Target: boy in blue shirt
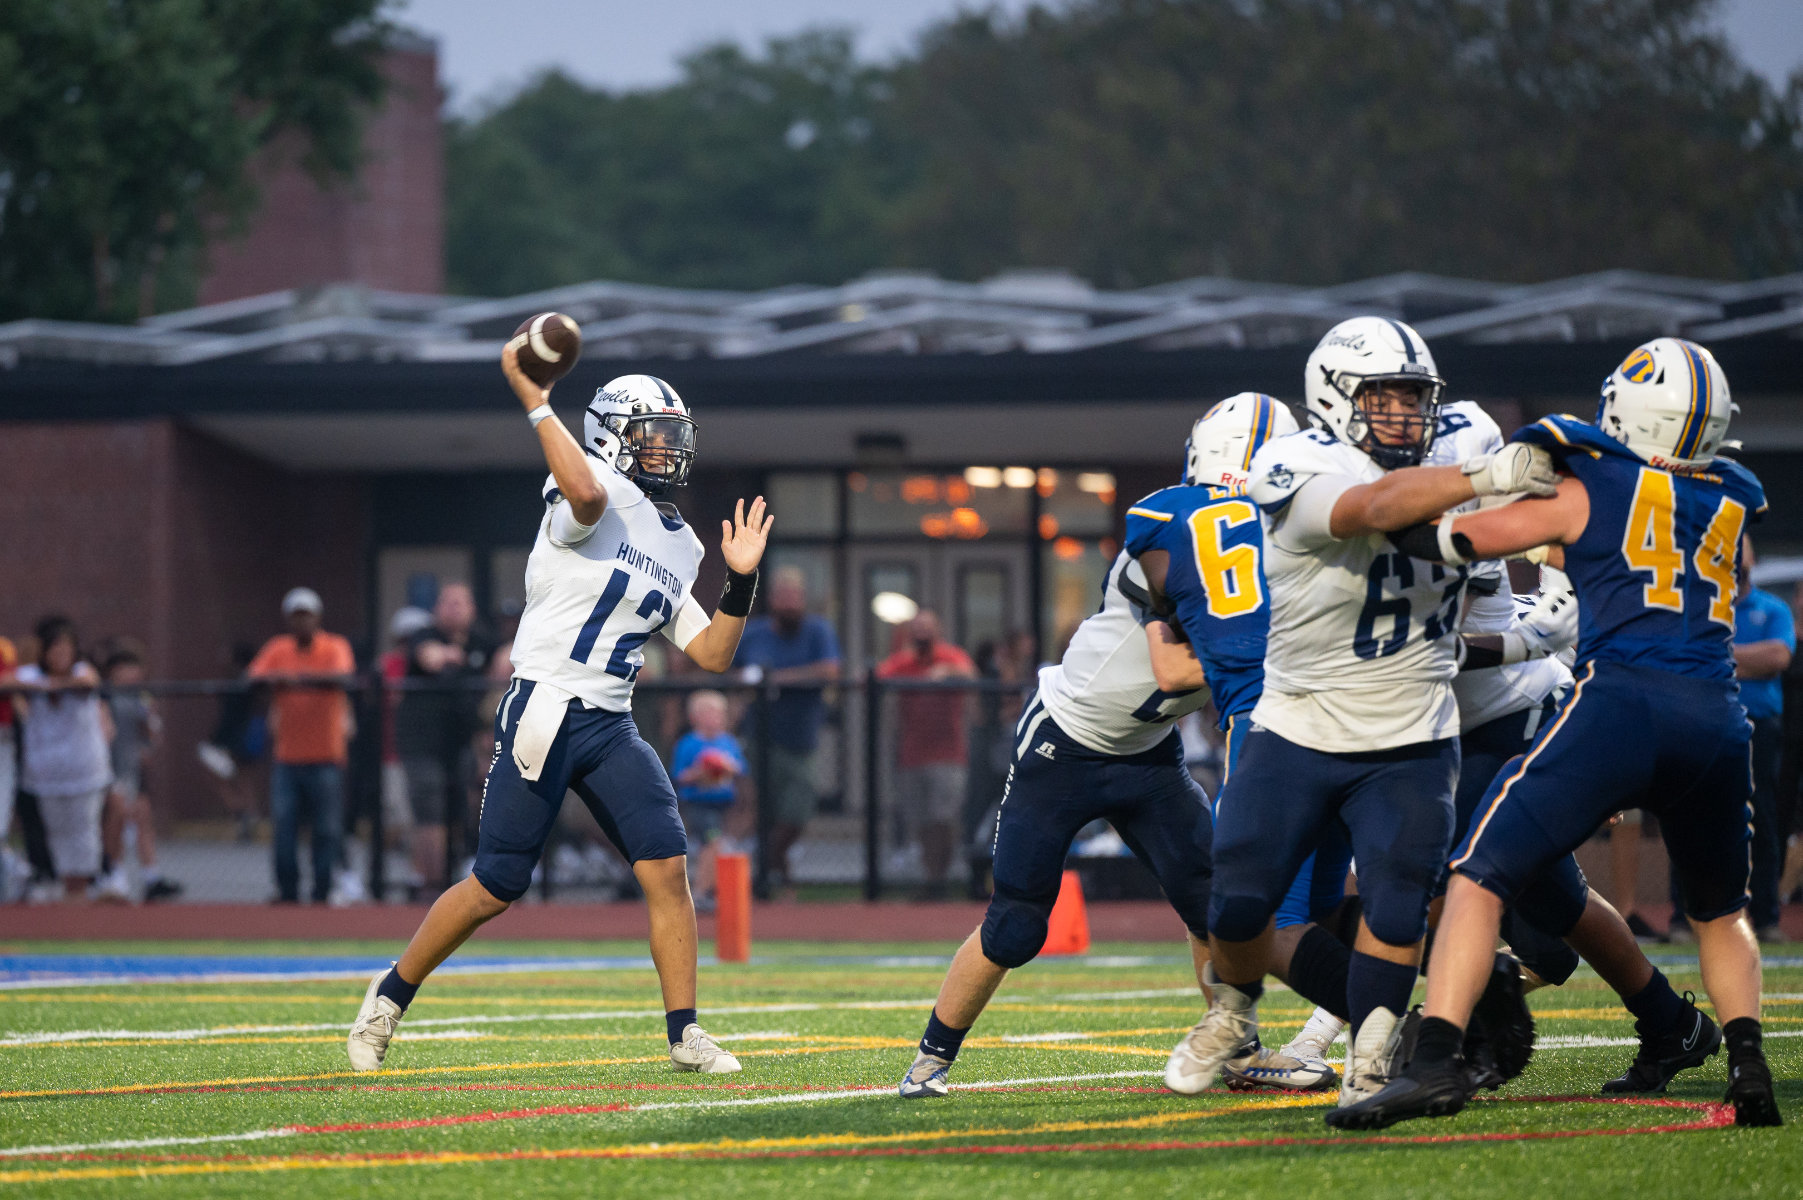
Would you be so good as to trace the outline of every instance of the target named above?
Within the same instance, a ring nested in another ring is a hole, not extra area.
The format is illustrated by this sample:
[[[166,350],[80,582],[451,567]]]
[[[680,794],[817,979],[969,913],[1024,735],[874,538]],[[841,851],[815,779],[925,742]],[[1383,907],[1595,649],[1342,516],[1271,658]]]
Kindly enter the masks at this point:
[[[1777,786],[1783,751],[1783,691],[1781,678],[1797,648],[1791,608],[1777,597],[1753,586],[1748,575],[1755,560],[1751,538],[1743,538],[1740,562],[1732,648],[1736,676],[1740,681],[1740,699],[1752,728],[1753,824],[1749,917],[1760,941],[1780,941],[1778,884],[1788,831],[1781,817]]]
[[[700,849],[694,856],[698,908],[712,908],[717,846],[726,818],[737,797],[737,782],[748,770],[738,739],[728,729],[728,704],[722,692],[704,689],[691,694],[686,705],[690,730],[679,739],[674,749],[671,773],[677,792],[680,810],[692,847],[698,842]]]

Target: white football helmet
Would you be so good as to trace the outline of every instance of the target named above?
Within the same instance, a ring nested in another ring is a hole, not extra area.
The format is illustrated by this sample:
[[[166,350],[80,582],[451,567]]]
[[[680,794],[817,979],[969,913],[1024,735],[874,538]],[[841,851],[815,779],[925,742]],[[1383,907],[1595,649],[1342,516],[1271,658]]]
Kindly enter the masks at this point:
[[[1402,322],[1382,317],[1357,317],[1341,322],[1329,330],[1309,357],[1305,370],[1305,399],[1310,416],[1337,439],[1359,449],[1386,470],[1419,464],[1434,440],[1445,382],[1438,374],[1430,351],[1418,333]],[[1378,420],[1390,436],[1380,441],[1365,410],[1367,384],[1398,383],[1414,387],[1420,395],[1416,413]]]
[[[1708,349],[1684,339],[1663,336],[1636,348],[1604,382],[1596,422],[1603,432],[1658,468],[1693,468],[1709,464],[1721,449],[1733,414],[1737,412],[1725,375]]]
[[[646,374],[619,376],[597,390],[585,413],[583,446],[586,452],[613,467],[649,494],[658,494],[686,483],[695,453],[696,426],[680,396],[664,381]]]
[[[1216,403],[1194,424],[1186,445],[1185,485],[1206,484],[1244,490],[1252,457],[1263,444],[1273,438],[1298,431],[1299,425],[1287,405],[1265,393],[1243,392]]]

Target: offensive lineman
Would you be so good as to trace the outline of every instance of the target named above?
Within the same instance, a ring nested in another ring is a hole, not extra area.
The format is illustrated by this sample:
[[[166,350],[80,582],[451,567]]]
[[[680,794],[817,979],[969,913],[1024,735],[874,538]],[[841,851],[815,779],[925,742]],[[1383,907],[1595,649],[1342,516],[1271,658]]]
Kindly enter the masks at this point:
[[[1202,686],[1167,692],[1157,682],[1143,625],[1155,616],[1142,567],[1125,548],[1109,569],[1102,608],[1079,625],[1060,664],[1042,669],[1037,694],[1022,712],[994,839],[994,894],[981,927],[960,946],[941,988],[914,1061],[898,1086],[903,1099],[946,1096],[948,1074],[967,1034],[1010,969],[1029,963],[1043,946],[1069,846],[1077,831],[1093,820],[1106,819],[1154,874],[1189,929],[1199,983],[1208,957],[1206,931],[1212,826],[1206,796],[1185,767],[1175,721],[1205,705],[1210,695]],[[1215,481],[1224,467],[1241,473],[1258,445],[1297,426],[1282,404],[1240,405],[1236,397],[1217,406],[1196,425],[1187,456],[1185,486]],[[1223,711],[1237,711],[1227,687],[1256,694],[1262,673],[1263,609],[1259,602],[1210,629],[1211,646],[1236,665],[1216,678],[1223,690],[1215,698]],[[1249,1062],[1267,1055],[1250,1039],[1231,1057]],[[1217,442],[1202,435],[1217,424],[1230,454],[1212,454]],[[1249,617],[1257,621],[1250,634],[1240,634]]]
[[[502,369],[536,430],[552,475],[544,487],[545,510],[526,572],[527,603],[513,647],[514,678],[496,713],[496,745],[479,811],[477,852],[471,874],[440,895],[398,962],[372,979],[346,1045],[355,1070],[377,1070],[417,988],[472,932],[525,893],[566,792],[574,789],[633,868],[650,910],[650,947],[663,993],[670,1058],[677,1070],[734,1073],[741,1065],[696,1023],[697,922],[686,876],[686,839],[671,782],[655,752],[641,739],[630,714],[632,688],[648,638],[661,631],[700,666],[719,673],[729,668],[750,608],[770,525],[762,496],[722,525],[728,584],[712,619],[689,593],[705,550],[674,508],[650,499],[686,482],[694,454],[695,425],[681,400],[665,382],[642,374],[617,378],[598,391],[586,413],[582,443],[573,438],[549,405],[549,392],[524,376],[512,346],[503,351]]]
[[[1216,878],[1210,909],[1213,1001],[1203,1020],[1175,1049],[1165,1077],[1187,1093],[1206,1087],[1256,1030],[1255,1006],[1272,963],[1272,918],[1303,861],[1332,823],[1344,823],[1360,868],[1361,917],[1346,986],[1352,1036],[1340,1095],[1343,1106],[1377,1090],[1388,1070],[1416,974],[1431,889],[1442,868],[1452,832],[1452,796],[1458,773],[1457,711],[1450,684],[1456,671],[1457,617],[1466,571],[1418,561],[1393,547],[1388,537],[1479,496],[1553,491],[1554,474],[1546,452],[1518,444],[1451,468],[1418,468],[1438,430],[1443,383],[1420,336],[1398,321],[1366,317],[1339,323],[1319,343],[1306,364],[1305,401],[1321,428],[1273,440],[1251,462],[1251,497],[1262,512],[1271,615],[1264,685],[1235,771],[1216,806]]]
[[[1418,553],[1453,563],[1550,546],[1577,589],[1582,627],[1575,691],[1529,752],[1494,782],[1456,856],[1416,1050],[1405,1072],[1371,1098],[1328,1119],[1341,1128],[1378,1129],[1414,1117],[1451,1115],[1463,1108],[1469,1093],[1459,1047],[1472,1006],[1474,948],[1491,945],[1503,905],[1544,865],[1570,852],[1613,812],[1631,805],[1657,812],[1698,940],[1703,979],[1723,1028],[1737,1125],[1782,1124],[1761,1042],[1761,956],[1744,912],[1748,901],[1750,816],[1749,725],[1739,700],[1730,651],[1737,562],[1744,523],[1765,511],[1764,490],[1750,471],[1718,456],[1734,410],[1725,376],[1707,349],[1680,339],[1662,337],[1635,349],[1605,382],[1595,422],[1552,416],[1516,432],[1515,442],[1550,451],[1563,472],[1554,496],[1445,520],[1399,534]]]

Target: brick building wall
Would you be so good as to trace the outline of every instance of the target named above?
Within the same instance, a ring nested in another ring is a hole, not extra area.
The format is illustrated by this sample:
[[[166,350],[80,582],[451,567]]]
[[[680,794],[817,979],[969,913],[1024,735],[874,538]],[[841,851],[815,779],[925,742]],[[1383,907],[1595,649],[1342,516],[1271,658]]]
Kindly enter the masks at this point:
[[[200,288],[200,303],[207,304],[284,289],[348,282],[386,290],[435,294],[443,291],[444,173],[440,88],[435,45],[426,39],[409,37],[389,52],[383,66],[389,89],[382,108],[370,116],[364,128],[363,161],[355,179],[323,186],[301,166],[301,139],[288,137],[270,145],[253,171],[262,201],[243,235],[218,241],[209,248],[209,271]]]
[[[208,679],[226,676],[233,642],[258,643],[281,630],[280,598],[289,587],[305,584],[319,591],[327,607],[327,626],[363,642],[368,545],[367,483],[354,477],[297,475],[268,465],[168,419],[135,421],[9,424],[0,447],[0,613],[0,633],[21,641],[43,614],[62,613],[74,620],[89,648],[117,635],[138,638],[148,648],[150,675],[157,679]],[[155,767],[156,799],[165,817],[215,817],[213,796],[197,766],[194,748],[213,728],[217,708],[210,698],[165,700],[166,736]]]

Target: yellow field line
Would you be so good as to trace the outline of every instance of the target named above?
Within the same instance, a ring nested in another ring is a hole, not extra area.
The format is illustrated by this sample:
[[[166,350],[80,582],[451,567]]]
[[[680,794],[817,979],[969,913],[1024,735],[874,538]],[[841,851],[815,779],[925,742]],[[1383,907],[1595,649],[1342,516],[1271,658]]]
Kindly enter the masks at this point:
[[[328,1158],[273,1157],[265,1159],[78,1167],[0,1172],[0,1183],[24,1183],[201,1174],[471,1164],[540,1159],[679,1157],[688,1154],[915,1143],[970,1138],[987,1138],[1154,1128],[1249,1112],[1321,1104],[1321,1095],[1252,1101],[1206,1110],[1189,1109],[1114,1120],[1042,1122],[1023,1127],[942,1128],[887,1134],[830,1133],[773,1138],[720,1139],[704,1142],[660,1142],[601,1147],[478,1152],[452,1151],[405,1155]]]

